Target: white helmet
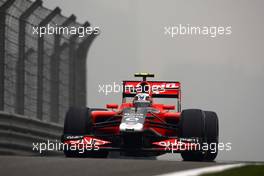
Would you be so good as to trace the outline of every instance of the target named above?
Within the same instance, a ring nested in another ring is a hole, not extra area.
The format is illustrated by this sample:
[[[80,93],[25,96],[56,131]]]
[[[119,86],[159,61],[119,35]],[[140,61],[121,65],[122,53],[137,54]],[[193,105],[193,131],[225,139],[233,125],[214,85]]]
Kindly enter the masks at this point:
[[[151,106],[152,103],[152,99],[150,95],[146,93],[139,93],[134,97],[133,104],[137,107],[147,107]]]

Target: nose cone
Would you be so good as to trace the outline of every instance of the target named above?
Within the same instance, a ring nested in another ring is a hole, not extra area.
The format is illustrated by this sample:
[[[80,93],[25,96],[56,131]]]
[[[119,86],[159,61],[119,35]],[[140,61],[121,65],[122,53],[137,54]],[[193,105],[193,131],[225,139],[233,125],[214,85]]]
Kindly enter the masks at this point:
[[[125,122],[124,124],[124,122],[120,124],[119,128],[121,132],[139,132],[143,131],[143,124],[139,123],[133,123]]]
[[[147,111],[145,108],[137,108],[137,112],[135,109],[136,108],[129,108],[124,110],[122,120],[119,127],[121,133],[122,132],[139,132],[143,131],[144,124],[145,120],[145,118]]]

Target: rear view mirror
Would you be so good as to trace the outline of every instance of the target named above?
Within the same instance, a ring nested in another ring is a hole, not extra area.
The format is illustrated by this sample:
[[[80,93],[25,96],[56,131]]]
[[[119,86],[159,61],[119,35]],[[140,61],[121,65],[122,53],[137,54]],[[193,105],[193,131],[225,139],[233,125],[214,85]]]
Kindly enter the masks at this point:
[[[173,105],[163,105],[163,109],[168,110],[175,110],[175,106]]]
[[[107,104],[106,107],[110,109],[117,109],[118,107],[118,105],[116,104]]]

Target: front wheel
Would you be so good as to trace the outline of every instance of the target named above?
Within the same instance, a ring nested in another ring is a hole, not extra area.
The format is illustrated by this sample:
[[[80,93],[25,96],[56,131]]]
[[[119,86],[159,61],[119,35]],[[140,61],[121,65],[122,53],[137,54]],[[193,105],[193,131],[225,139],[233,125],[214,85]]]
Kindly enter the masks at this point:
[[[68,111],[65,118],[64,129],[64,135],[71,135],[76,136],[81,135],[79,136],[86,135],[91,135],[93,134],[92,127],[92,121],[91,112],[94,111],[98,110],[102,111],[104,109],[93,109],[84,107],[82,108],[71,107]],[[86,157],[101,158],[105,158],[109,155],[107,151],[87,151],[83,152],[79,150],[74,150],[66,149],[65,148],[64,153],[66,157]]]
[[[204,114],[202,110],[198,109],[189,109],[187,110],[183,110],[181,116],[181,137],[184,138],[194,138],[192,137],[198,138],[203,140],[204,138],[204,131],[205,127],[204,118]],[[191,151],[183,151],[181,154],[182,157],[184,161],[202,161],[204,158],[204,153],[201,151],[195,151],[189,150]]]
[[[181,153],[182,158],[186,161],[214,161],[218,153],[218,147],[219,129],[218,118],[215,112],[209,111],[204,111],[197,109],[192,109],[188,110],[184,110],[182,113],[181,126],[181,137],[187,138],[196,137],[200,139],[203,143],[200,147],[204,146],[202,145],[207,145],[208,150],[192,151],[186,151]]]

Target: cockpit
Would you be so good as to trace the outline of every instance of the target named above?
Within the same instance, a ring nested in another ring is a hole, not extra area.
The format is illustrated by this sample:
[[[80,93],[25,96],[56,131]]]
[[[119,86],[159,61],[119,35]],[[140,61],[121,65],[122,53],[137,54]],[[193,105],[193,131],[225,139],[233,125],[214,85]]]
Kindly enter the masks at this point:
[[[136,95],[135,96],[133,100],[133,105],[136,107],[149,107],[151,106],[153,101],[151,96],[147,93],[139,93]]]

